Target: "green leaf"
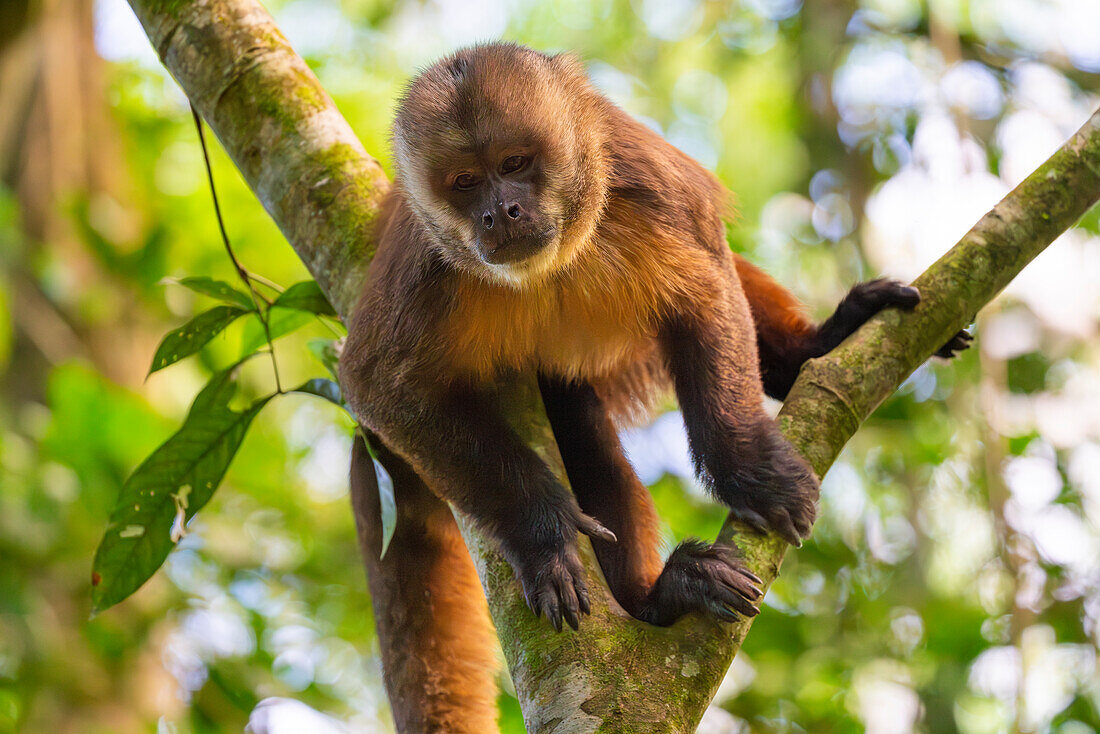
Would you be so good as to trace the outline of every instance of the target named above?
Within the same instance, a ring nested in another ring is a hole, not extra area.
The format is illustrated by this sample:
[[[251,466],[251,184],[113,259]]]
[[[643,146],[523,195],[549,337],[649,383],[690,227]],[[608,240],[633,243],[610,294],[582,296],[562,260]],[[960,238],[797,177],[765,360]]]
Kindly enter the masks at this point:
[[[293,389],[292,392],[308,394],[320,397],[348,411],[348,407],[343,400],[341,390],[339,384],[335,381],[324,378],[314,378]]]
[[[397,522],[397,511],[393,480],[378,459],[376,448],[373,442],[377,440],[373,435],[365,431],[361,427],[357,427],[355,441],[361,440],[366,448],[373,466],[380,502],[380,517],[382,528],[380,559],[385,557],[389,545],[394,534]]]
[[[206,344],[235,320],[249,311],[235,306],[219,306],[200,314],[183,326],[168,333],[159,345],[148,374],[156,372],[198,351]]]
[[[397,522],[397,512],[393,481],[377,462],[375,463],[380,503],[380,516],[382,527],[382,533],[380,559],[384,557],[394,534]]]
[[[309,340],[307,347],[322,364],[323,364],[334,379],[338,379],[338,361],[339,357],[336,345],[336,340],[319,338]]]
[[[369,452],[375,472],[380,502],[380,517],[382,528],[380,559],[385,557],[389,545],[394,534],[397,522],[397,511],[394,484],[391,477],[377,458],[375,448],[372,443],[374,436],[363,436],[361,429],[357,429],[358,434],[363,437],[364,444]]]
[[[297,283],[289,287],[273,302],[272,307],[278,307],[289,308],[309,312],[313,314],[336,317],[336,312],[327,299],[316,282],[311,280]]]
[[[231,411],[227,403],[236,391],[235,366],[215,374],[196,398],[182,427],[143,462],[124,484],[93,562],[93,614],[108,608],[129,596],[148,580],[163,563],[189,519],[209,501],[237,451],[251,422],[272,396],[259,399],[242,412]]]
[[[202,276],[186,277],[174,282],[191,290],[248,310],[254,310],[255,305],[250,295],[238,289],[223,281]]]
[[[314,316],[307,312],[297,310],[278,308],[272,308],[267,311],[271,340],[273,341],[313,322]],[[266,345],[267,341],[262,324],[257,317],[246,322],[242,337],[242,354],[249,354]]]

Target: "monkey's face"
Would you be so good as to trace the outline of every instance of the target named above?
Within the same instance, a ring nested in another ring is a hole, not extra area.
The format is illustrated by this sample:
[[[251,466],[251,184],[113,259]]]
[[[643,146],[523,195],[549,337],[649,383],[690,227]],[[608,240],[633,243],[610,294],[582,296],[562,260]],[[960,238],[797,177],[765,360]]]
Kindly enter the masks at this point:
[[[603,205],[605,187],[598,133],[584,129],[584,115],[578,112],[578,97],[595,97],[574,61],[544,55],[524,48],[503,45],[484,48],[474,57],[461,53],[430,68],[414,80],[400,106],[394,128],[394,145],[398,176],[408,200],[428,232],[434,245],[453,265],[493,282],[522,287],[566,266],[591,237]]]
[[[449,148],[425,174],[413,197],[422,216],[446,257],[457,265],[489,280],[520,285],[552,269],[557,264],[565,221],[564,208],[557,193],[547,183],[547,165],[550,152],[532,133],[505,136],[496,134],[479,141],[464,131],[455,131],[454,137],[461,137],[463,145]]]
[[[467,243],[484,264],[497,271],[509,271],[520,274],[532,265],[523,263],[555,249],[560,238],[560,213],[547,198],[544,173],[545,151],[536,143],[524,140],[510,144],[491,139],[481,150],[456,158],[453,165],[447,167],[436,186],[437,195],[457,217],[465,220],[473,237]]]

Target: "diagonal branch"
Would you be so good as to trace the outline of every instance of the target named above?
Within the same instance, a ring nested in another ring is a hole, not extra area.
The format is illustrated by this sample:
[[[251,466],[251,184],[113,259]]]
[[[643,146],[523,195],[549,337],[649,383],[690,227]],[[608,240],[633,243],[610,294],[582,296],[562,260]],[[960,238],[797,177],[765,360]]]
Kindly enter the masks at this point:
[[[349,316],[374,249],[371,227],[388,184],[379,164],[367,154],[305,63],[295,53],[256,0],[130,0],[160,57],[214,131],[248,183],[341,314]],[[925,301],[913,314],[883,313],[832,354],[806,366],[780,415],[783,430],[822,475],[862,420],[950,335],[963,326],[1028,262],[1100,198],[1100,116],[1095,116],[1056,155],[1013,192],[919,280]],[[748,630],[748,622],[730,626],[692,617],[669,628],[655,628],[628,617],[607,593],[587,543],[583,543],[594,611],[577,634],[556,634],[527,610],[509,566],[468,527],[464,536],[479,569],[530,731],[693,732]],[[520,377],[502,388],[500,400],[514,427],[565,477],[532,377]],[[770,582],[776,575],[787,545],[778,539],[742,534],[737,540],[755,573]]]
[[[912,312],[889,310],[879,313],[844,343],[824,357],[810,361],[803,368],[780,413],[779,420],[783,432],[822,477],[861,424],[917,368],[955,333],[972,322],[979,310],[992,300],[1024,267],[1087,212],[1100,197],[1100,109],[1057,152],[987,213],[958,243],[913,282],[923,294],[921,304]],[[741,546],[762,569],[777,569],[787,549],[785,545],[746,543]],[[736,524],[729,518],[721,534],[731,534]],[[745,635],[751,619],[737,625]]]

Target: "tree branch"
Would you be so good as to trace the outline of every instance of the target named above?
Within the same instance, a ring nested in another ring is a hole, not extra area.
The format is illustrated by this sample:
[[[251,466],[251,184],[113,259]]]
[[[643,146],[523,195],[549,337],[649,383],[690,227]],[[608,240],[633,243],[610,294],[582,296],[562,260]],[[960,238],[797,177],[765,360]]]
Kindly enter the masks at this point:
[[[296,54],[261,4],[251,0],[133,0],[132,6],[161,59],[210,126],[256,195],[345,321],[357,301],[374,248],[372,225],[389,183],[379,163],[368,154],[305,62]]]
[[[130,0],[160,57],[210,125],[260,200],[345,320],[354,307],[374,246],[370,229],[388,183],[378,163],[367,154],[305,63],[293,52],[265,10],[254,0]],[[460,522],[482,578],[529,731],[693,732],[748,630],[749,622],[728,626],[694,616],[668,628],[655,628],[628,617],[608,593],[586,540],[581,539],[594,608],[577,633],[556,633],[528,610],[508,565],[471,528]],[[1095,116],[1051,160],[1013,192],[917,282],[925,299],[914,313],[884,312],[831,354],[806,366],[780,416],[784,432],[822,475],[863,419],[947,338],[971,319],[1026,263],[1085,212],[1100,195],[1100,117]],[[502,387],[500,403],[518,432],[565,478],[532,375]],[[736,538],[752,570],[769,582],[774,579],[787,546],[780,539],[743,533]]]

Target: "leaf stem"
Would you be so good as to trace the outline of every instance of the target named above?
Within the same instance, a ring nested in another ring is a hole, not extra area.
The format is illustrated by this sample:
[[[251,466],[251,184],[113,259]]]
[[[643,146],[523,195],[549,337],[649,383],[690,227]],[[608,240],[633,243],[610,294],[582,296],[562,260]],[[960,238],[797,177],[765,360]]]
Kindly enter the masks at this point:
[[[270,289],[277,293],[282,293],[285,289],[276,283],[262,276],[255,273],[249,273],[249,276],[253,281]]]
[[[278,291],[278,286],[266,279],[249,273],[237,258],[232,248],[224,223],[212,173],[212,168],[201,118],[194,104],[189,104],[198,136],[203,156],[207,177],[220,234],[226,251],[237,273],[251,295],[257,315],[262,325],[268,346],[277,391],[280,395],[283,391],[266,309],[260,304],[261,300],[268,308],[272,303],[256,290],[254,280]]]

